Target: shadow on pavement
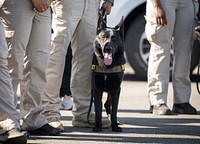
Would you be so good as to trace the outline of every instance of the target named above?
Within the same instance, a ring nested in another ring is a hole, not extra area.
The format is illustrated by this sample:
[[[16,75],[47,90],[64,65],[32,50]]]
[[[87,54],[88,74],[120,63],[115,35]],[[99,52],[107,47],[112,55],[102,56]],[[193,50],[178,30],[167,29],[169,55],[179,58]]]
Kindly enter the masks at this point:
[[[57,144],[59,144],[59,141],[66,141],[66,143],[70,143],[70,141],[83,144],[94,142],[122,144],[123,143],[128,144],[133,143],[156,144],[200,144],[200,120],[196,118],[192,119],[193,118],[178,118],[174,116],[159,116],[149,117],[150,115],[147,111],[139,110],[119,110],[120,113],[126,112],[124,113],[132,113],[133,116],[135,112],[135,117],[130,116],[125,118],[123,117],[119,117],[120,124],[122,123],[121,127],[123,128],[123,132],[119,133],[110,131],[112,129],[103,129],[103,131],[99,133],[92,132],[92,128],[80,128],[69,126],[65,126],[65,132],[61,134],[62,135],[57,137],[39,136],[31,136],[30,139],[35,140],[33,139],[48,140],[49,142],[53,141]],[[71,121],[72,116],[64,116],[61,120]],[[144,113],[143,117],[137,117],[137,113],[141,113],[139,112]],[[33,142],[28,144],[34,144]]]
[[[138,75],[132,74],[125,74],[124,77],[124,81],[147,81],[147,79],[142,79],[138,77],[136,76]],[[189,76],[191,77],[190,78],[191,82],[195,82],[199,81],[200,84],[200,75],[194,74]]]

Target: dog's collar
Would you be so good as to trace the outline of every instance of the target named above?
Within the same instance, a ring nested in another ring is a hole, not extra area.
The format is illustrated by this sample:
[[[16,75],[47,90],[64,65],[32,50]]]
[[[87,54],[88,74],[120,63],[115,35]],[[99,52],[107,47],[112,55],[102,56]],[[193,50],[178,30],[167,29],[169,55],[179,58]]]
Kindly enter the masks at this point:
[[[125,71],[125,66],[123,65],[115,66],[112,68],[108,68],[110,69],[103,67],[98,66],[100,65],[95,65],[93,64],[91,69],[93,70],[91,71],[102,73],[114,73],[121,72]]]

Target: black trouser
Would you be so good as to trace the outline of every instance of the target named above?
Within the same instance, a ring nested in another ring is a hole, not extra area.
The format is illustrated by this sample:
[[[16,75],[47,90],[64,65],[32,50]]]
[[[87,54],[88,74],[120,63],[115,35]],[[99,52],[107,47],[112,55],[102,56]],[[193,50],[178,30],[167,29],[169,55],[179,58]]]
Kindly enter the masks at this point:
[[[67,53],[65,60],[65,67],[62,80],[62,84],[60,90],[60,97],[62,97],[66,95],[69,96],[71,96],[70,83],[71,75],[71,71],[72,63],[71,65],[72,61],[72,50],[70,45],[69,45]]]

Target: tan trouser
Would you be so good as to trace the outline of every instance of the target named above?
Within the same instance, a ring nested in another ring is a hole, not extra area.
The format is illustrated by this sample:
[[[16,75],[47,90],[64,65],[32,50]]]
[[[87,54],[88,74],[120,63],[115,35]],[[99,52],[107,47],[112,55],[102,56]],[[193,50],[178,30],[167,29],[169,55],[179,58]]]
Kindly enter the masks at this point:
[[[78,117],[85,120],[87,115],[88,110],[91,96],[91,68],[93,49],[93,42],[95,35],[98,16],[99,0],[78,0],[74,1],[68,0],[64,0],[62,1],[55,1],[53,5],[53,9],[54,13],[53,18],[54,27],[53,25],[54,32],[52,40],[52,49],[51,54],[50,61],[47,72],[47,85],[43,102],[46,111],[45,115],[49,121],[53,121],[50,119],[55,118],[60,119],[60,112],[59,114],[60,106],[60,99],[59,94],[65,63],[65,58],[67,51],[68,46],[71,40],[73,57],[72,64],[71,89],[74,103],[73,107],[73,111],[74,117]]]
[[[3,134],[8,131],[12,129],[15,129],[16,128],[15,124],[16,125],[14,121],[12,119],[8,118],[2,121],[0,121],[0,134]]]
[[[3,6],[4,14],[4,21],[6,29],[6,32],[9,44],[9,58],[8,56],[10,70],[13,82],[14,92],[16,94],[18,84],[21,83],[21,93],[20,110],[23,116],[23,120],[22,129],[29,130],[36,129],[42,126],[47,123],[46,119],[42,114],[43,110],[42,105],[42,95],[43,95],[46,83],[46,75],[45,75],[48,64],[50,53],[51,26],[51,16],[50,9],[42,13],[38,13],[34,12],[32,4],[30,0],[19,0],[15,1],[11,0],[6,0]]]
[[[17,110],[15,109],[14,100],[14,96],[13,92],[12,83],[8,68],[8,64],[7,60],[8,50],[7,44],[5,38],[5,32],[2,24],[0,20],[0,133],[4,132],[13,128],[20,128],[19,122],[21,117],[21,116]],[[11,119],[13,120],[10,120]]]
[[[190,68],[191,50],[193,40],[194,18],[198,10],[198,3],[191,0],[160,0],[160,2],[165,11],[168,23],[167,26],[159,26],[156,24],[153,7],[151,0],[147,0],[147,4],[146,19],[147,20],[146,29],[147,38],[148,38],[151,44],[148,73],[148,93],[151,106],[152,105],[167,103],[167,95],[169,79],[170,54],[171,48],[173,48],[174,54],[173,61],[174,59],[173,68],[172,81],[173,85],[174,95],[174,103],[182,103],[189,102],[191,91],[191,85],[189,76],[190,72]]]
[[[5,1],[6,0],[0,0],[0,8],[2,6]]]

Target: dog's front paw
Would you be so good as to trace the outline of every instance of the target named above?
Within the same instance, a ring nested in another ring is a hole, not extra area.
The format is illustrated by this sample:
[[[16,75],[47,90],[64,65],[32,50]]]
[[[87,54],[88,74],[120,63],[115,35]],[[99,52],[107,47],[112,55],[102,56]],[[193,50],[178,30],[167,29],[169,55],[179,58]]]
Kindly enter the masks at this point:
[[[112,124],[111,129],[112,127],[112,131],[118,132],[122,132],[122,128],[117,125],[119,124]]]
[[[101,132],[102,131],[102,127],[98,126],[95,126],[93,129],[94,132]]]

